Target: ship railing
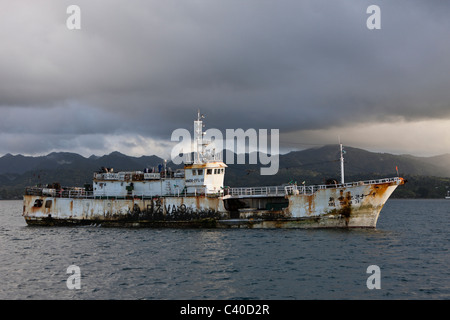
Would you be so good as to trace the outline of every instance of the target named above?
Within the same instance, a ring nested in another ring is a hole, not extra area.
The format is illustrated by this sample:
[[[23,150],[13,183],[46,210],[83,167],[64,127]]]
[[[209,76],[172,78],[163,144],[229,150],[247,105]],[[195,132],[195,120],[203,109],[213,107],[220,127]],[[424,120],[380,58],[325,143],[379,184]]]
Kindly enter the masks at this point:
[[[108,199],[127,199],[131,198],[136,199],[149,199],[162,196],[167,197],[179,197],[198,196],[217,197],[223,195],[223,190],[215,192],[203,187],[193,189],[188,192],[184,189],[177,188],[169,192],[161,193],[153,193],[149,194],[135,193],[133,192],[125,194],[121,193],[113,194],[115,193],[107,193],[88,191],[84,190],[84,188],[67,188],[57,189],[37,187],[27,187],[25,190],[25,195],[42,196],[61,198]]]
[[[25,195],[46,196],[66,198],[82,198],[91,199],[98,198],[105,199],[133,198],[149,198],[163,196],[201,196],[216,197],[220,196],[243,197],[272,197],[299,194],[309,195],[313,194],[319,190],[333,188],[344,188],[367,185],[386,183],[401,183],[401,178],[400,177],[389,178],[352,182],[341,184],[314,185],[310,186],[292,184],[284,186],[251,187],[229,188],[225,188],[219,191],[212,191],[205,188],[196,188],[188,192],[184,189],[177,188],[171,191],[160,194],[138,194],[132,193],[124,195],[122,194],[103,194],[98,192],[87,191],[83,188],[64,188],[59,189],[36,187],[29,187],[25,189]]]
[[[139,181],[154,180],[178,178],[184,178],[185,175],[184,170],[178,169],[175,171],[168,171],[170,170],[159,172],[144,172],[140,171],[128,172],[120,172],[114,173],[110,172],[106,173],[102,172],[103,173],[94,173],[93,178],[99,181]]]
[[[132,172],[124,172],[110,173],[112,172],[104,173],[94,173],[94,179],[102,181],[104,180],[119,181],[127,181],[132,180],[136,181],[147,180],[158,180],[164,177],[164,173],[154,172],[149,173],[145,172],[137,171]],[[179,175],[178,171],[176,174]]]
[[[93,191],[87,191],[83,188],[69,188],[63,189],[65,188],[57,189],[52,188],[32,187],[27,187],[25,190],[25,195],[46,196],[64,198],[93,198],[94,196]]]
[[[334,188],[345,188],[359,186],[394,182],[399,183],[402,179],[398,177],[394,177],[392,178],[374,179],[370,180],[344,183],[345,184],[340,183],[320,185],[309,185],[311,186],[293,184],[282,186],[256,187],[251,187],[229,188],[225,190],[225,195],[228,195],[232,197],[252,197],[265,196],[263,197],[281,196],[297,194],[311,195],[317,192],[318,190]]]
[[[336,188],[345,188],[358,186],[378,184],[387,183],[393,183],[391,182],[399,183],[402,179],[398,177],[394,177],[392,178],[373,179],[371,180],[359,181],[344,183],[339,183],[320,185],[305,186],[303,185],[300,186],[296,185],[290,185],[285,187],[287,195],[294,194],[313,194],[319,190],[325,189]]]
[[[224,193],[225,195],[234,196],[281,196],[285,195],[285,187],[281,186],[267,186],[265,187],[251,187],[231,188],[227,188]]]

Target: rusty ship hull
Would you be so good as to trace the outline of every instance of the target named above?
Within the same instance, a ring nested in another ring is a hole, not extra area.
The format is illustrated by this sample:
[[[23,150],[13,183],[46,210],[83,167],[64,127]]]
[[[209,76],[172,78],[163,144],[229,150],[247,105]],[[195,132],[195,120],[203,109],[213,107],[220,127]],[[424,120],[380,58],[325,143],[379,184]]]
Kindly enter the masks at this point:
[[[188,154],[183,169],[178,169],[174,172],[164,164],[154,168],[146,168],[142,171],[128,171],[114,172],[113,168],[103,168],[93,174],[93,184],[85,187],[63,187],[56,183],[42,187],[26,188],[23,200],[23,215],[28,225],[89,225],[137,227],[192,227],[225,228],[241,227],[246,228],[327,228],[375,227],[382,207],[396,187],[404,183],[403,179],[398,177],[374,180],[344,183],[344,164],[342,143],[340,147],[341,157],[341,183],[310,186],[291,184],[281,186],[238,188],[224,187],[224,178],[227,165],[221,160],[221,155],[203,139],[204,135],[202,117],[199,112],[194,125],[194,161]]]
[[[197,228],[351,228],[375,228],[381,209],[394,190],[405,181],[401,178],[396,177],[377,180],[354,182],[340,185],[265,187],[253,188],[233,188],[219,195],[186,195],[142,197],[136,196],[123,196],[97,197],[84,194],[71,195],[57,194],[47,194],[35,189],[24,194],[23,215],[28,225],[100,225],[106,227],[152,227]]]

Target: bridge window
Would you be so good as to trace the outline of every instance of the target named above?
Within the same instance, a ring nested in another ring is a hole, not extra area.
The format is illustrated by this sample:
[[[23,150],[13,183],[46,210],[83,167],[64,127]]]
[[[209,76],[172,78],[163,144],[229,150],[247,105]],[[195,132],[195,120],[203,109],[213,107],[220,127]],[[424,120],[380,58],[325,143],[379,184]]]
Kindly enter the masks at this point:
[[[43,200],[39,199],[36,199],[33,206],[36,207],[42,207],[43,203]]]

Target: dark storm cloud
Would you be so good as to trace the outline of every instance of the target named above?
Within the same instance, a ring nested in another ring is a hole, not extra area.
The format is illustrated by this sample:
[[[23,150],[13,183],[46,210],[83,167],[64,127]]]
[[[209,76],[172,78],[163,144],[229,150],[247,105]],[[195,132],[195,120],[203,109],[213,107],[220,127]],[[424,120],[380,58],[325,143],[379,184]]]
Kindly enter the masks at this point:
[[[217,128],[278,128],[283,132],[305,129],[325,129],[331,126],[347,126],[357,123],[450,118],[450,96],[449,85],[450,57],[448,5],[417,1],[246,0],[180,1],[48,1],[0,1],[0,43],[0,108],[4,116],[0,123],[2,132],[21,134],[50,134],[54,140],[61,134],[73,135],[134,133],[156,138],[168,139],[175,128],[190,128],[198,107],[207,117],[207,126]],[[66,9],[72,3],[81,7],[81,30],[67,30],[65,23],[67,18]],[[367,30],[367,7],[374,3],[381,7],[381,30]],[[55,141],[54,146],[65,145]]]

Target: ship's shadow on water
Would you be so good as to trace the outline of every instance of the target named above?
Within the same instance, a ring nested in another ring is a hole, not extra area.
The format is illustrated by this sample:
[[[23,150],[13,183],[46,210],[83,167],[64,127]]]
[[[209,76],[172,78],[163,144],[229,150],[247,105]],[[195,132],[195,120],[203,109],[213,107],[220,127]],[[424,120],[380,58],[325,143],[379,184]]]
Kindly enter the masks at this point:
[[[208,229],[112,228],[95,225],[72,227],[27,227],[21,215],[21,201],[0,201],[0,244],[2,257],[0,299],[164,299],[168,300],[189,299],[290,299],[450,299],[449,244],[449,224],[450,202],[435,200],[389,200],[382,211],[376,229]],[[81,282],[81,289],[68,289],[69,266],[79,266]],[[381,289],[368,289],[371,266],[378,266]]]

